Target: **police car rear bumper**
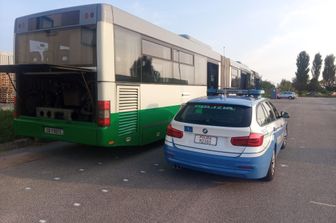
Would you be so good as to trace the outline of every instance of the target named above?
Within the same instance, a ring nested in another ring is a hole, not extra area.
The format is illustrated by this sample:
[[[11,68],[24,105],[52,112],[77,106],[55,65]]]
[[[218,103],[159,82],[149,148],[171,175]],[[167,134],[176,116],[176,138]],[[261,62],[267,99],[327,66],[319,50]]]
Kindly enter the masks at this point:
[[[264,153],[260,156],[254,157],[231,157],[216,155],[209,154],[198,152],[190,151],[177,148],[171,143],[166,143],[164,147],[164,152],[166,160],[172,165],[175,165],[187,168],[210,173],[233,177],[236,177],[250,179],[259,179],[265,177],[267,173],[269,166],[273,150],[269,149]]]

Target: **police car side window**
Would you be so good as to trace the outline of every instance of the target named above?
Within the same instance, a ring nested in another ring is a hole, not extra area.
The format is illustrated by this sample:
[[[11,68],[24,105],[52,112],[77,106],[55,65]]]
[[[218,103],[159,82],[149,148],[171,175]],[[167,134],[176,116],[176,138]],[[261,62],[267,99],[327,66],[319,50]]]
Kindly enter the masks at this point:
[[[267,103],[271,106],[275,115],[277,119],[281,118],[281,117],[275,106],[270,102],[268,101]]]
[[[270,123],[274,121],[275,119],[276,121],[276,118],[272,108],[265,102],[263,102],[263,106],[265,110],[266,115],[267,123]]]
[[[261,104],[260,103],[257,107],[256,113],[257,121],[260,126],[262,126],[267,123],[267,121],[265,113],[263,108]]]

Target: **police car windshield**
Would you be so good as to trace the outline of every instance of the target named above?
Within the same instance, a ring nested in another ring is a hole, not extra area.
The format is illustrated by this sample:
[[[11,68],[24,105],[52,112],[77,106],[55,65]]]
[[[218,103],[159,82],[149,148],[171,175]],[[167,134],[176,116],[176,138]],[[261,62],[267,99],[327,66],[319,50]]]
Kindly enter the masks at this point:
[[[218,104],[201,104],[191,103],[183,107],[181,111],[180,111],[175,118],[176,121],[195,124],[208,125],[214,126],[233,127],[249,127],[251,123],[252,109],[251,107],[242,106],[240,105]]]

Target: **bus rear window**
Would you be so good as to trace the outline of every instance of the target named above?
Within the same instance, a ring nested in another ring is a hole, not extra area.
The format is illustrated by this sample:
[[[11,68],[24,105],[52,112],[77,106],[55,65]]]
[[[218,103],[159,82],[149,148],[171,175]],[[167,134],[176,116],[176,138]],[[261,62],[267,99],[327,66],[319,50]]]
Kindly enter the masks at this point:
[[[175,120],[181,122],[196,124],[216,126],[229,127],[246,127],[250,126],[251,121],[252,111],[251,107],[242,106],[238,105],[218,104],[196,104],[192,103],[188,104],[176,115]]]
[[[77,10],[78,11],[73,11],[55,14],[43,16],[32,18],[29,19],[28,24],[28,31],[32,31],[44,29],[49,29],[63,26],[78,25],[79,23],[80,12]]]
[[[49,64],[64,65],[87,66],[96,66],[96,26],[80,26],[78,27],[64,28],[40,31],[36,32],[22,33],[16,35],[15,58],[16,64]]]

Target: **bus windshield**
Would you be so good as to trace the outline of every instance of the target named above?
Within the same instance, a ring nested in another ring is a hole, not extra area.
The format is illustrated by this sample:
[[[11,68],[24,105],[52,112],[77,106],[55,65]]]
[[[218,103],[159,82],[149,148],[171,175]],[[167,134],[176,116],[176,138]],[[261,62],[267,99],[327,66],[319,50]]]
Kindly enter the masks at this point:
[[[16,64],[46,64],[67,65],[96,66],[96,30],[95,26],[82,26],[73,28],[47,30],[35,32],[19,34],[16,35],[15,54],[15,60]]]

